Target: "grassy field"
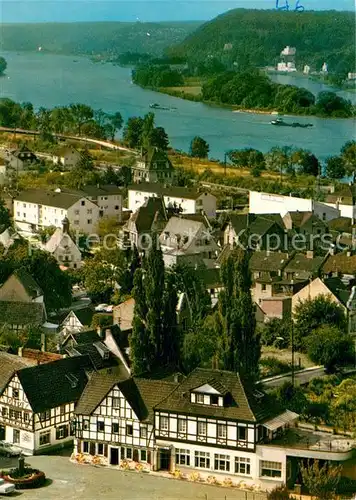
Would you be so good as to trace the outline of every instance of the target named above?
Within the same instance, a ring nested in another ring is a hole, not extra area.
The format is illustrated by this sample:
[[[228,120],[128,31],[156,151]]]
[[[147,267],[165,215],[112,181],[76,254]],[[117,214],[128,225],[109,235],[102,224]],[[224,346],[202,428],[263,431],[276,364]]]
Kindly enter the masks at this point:
[[[286,349],[280,350],[273,347],[268,347],[264,346],[262,349],[262,353],[261,357],[264,358],[270,357],[274,357],[283,362],[291,363],[292,358],[292,354],[291,349]],[[299,367],[299,359],[300,361],[300,365],[304,368],[306,368],[314,366],[314,362],[313,364],[305,353],[295,352],[295,365]]]

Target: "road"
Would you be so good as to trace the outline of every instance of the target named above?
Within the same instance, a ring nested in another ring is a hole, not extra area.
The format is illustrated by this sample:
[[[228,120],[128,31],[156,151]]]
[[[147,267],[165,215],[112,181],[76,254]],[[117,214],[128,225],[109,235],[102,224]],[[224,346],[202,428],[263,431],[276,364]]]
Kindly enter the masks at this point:
[[[48,480],[48,485],[39,489],[19,491],[16,496],[24,500],[158,500],[266,500],[266,495],[262,493],[254,493],[221,487],[217,487],[172,479],[165,478],[152,474],[122,471],[111,468],[72,464],[66,456],[37,456],[33,457],[26,457],[26,464],[44,471]],[[9,460],[0,459],[0,469],[9,467]]]
[[[113,150],[118,150],[132,153],[133,154],[138,154],[137,152],[131,149],[121,146],[109,141],[94,139],[86,137],[79,136],[75,136],[53,133],[53,137],[54,136],[60,139],[66,139],[80,141],[97,145]],[[40,133],[39,131],[5,127],[0,127],[0,132],[5,132],[23,135],[39,135]]]
[[[312,379],[318,377],[323,377],[327,375],[323,367],[316,367],[314,368],[305,370],[295,373],[295,385],[301,385],[306,384]],[[284,383],[292,380],[291,374],[285,374],[287,375],[274,377],[260,381],[260,385],[261,383],[265,389],[272,389],[277,388],[283,385]]]

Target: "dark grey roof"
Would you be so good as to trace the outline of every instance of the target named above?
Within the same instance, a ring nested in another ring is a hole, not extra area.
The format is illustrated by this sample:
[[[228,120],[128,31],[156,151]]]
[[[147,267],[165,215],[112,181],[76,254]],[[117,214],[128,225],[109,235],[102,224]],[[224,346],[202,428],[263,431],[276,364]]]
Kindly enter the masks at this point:
[[[287,264],[290,258],[289,253],[277,252],[260,251],[256,251],[252,253],[250,258],[249,265],[251,271],[273,271],[277,272],[283,269]]]
[[[65,191],[58,192],[52,191],[46,191],[38,189],[32,189],[23,191],[14,198],[18,201],[25,202],[67,209],[83,197],[83,194],[79,192]]]
[[[238,374],[226,371],[197,368],[192,372],[168,396],[155,406],[157,410],[176,412],[187,414],[252,422],[261,422],[279,413],[281,410],[271,403],[267,395],[256,391],[254,387],[242,382]],[[190,392],[206,384],[210,385],[216,388],[222,388],[222,394],[225,395],[225,403],[223,407],[198,404],[190,402]]]
[[[43,303],[31,302],[20,302],[0,301],[0,324],[17,325],[41,325],[45,321],[46,317],[44,305]]]
[[[141,183],[139,184],[134,184],[128,187],[128,190],[148,192],[163,196],[169,196],[176,197],[184,199],[196,199],[204,193],[199,193],[197,190],[190,188],[174,186],[165,186],[161,184],[157,183]]]
[[[17,374],[33,411],[37,413],[72,402],[76,402],[82,393],[88,380],[86,372],[93,368],[88,356],[79,356],[77,357],[60,359],[56,361],[18,370]]]
[[[18,268],[20,269],[15,270],[13,274],[21,283],[25,289],[28,295],[32,300],[43,295],[43,292],[41,288],[30,274],[23,268]]]
[[[88,356],[93,365],[96,370],[100,370],[106,368],[117,366],[119,360],[111,352],[106,345],[101,342],[98,335],[94,342],[90,341],[85,343],[79,343],[73,346],[69,346],[64,348],[67,354],[72,357],[80,355],[83,356]],[[103,352],[107,352],[107,358],[103,357]]]
[[[23,368],[34,365],[36,362],[32,360],[8,353],[0,350],[0,394],[1,394],[16,371]]]
[[[123,192],[123,188],[115,185],[87,185],[83,187],[82,187],[80,191],[81,192],[82,192],[84,196],[96,197],[97,196],[105,196],[118,194],[122,194]]]
[[[134,224],[138,233],[149,232],[153,229],[154,223],[160,223],[163,228],[167,220],[167,215],[164,203],[162,197],[151,197],[133,214],[132,214],[129,220],[125,225],[125,230],[130,230],[130,226]]]

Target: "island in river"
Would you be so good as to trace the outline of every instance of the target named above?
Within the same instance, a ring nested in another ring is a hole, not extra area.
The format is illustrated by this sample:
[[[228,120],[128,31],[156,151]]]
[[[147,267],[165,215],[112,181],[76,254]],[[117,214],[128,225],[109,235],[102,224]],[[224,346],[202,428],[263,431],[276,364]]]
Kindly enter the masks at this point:
[[[201,136],[209,143],[211,158],[224,159],[224,152],[234,149],[253,148],[265,152],[276,146],[290,146],[309,150],[322,160],[329,156],[338,155],[341,148],[346,142],[354,139],[355,123],[353,119],[306,118],[299,118],[300,123],[306,121],[315,124],[312,129],[296,129],[289,127],[274,127],[269,124],[272,118],[268,115],[247,113],[232,113],[230,109],[180,99],[141,88],[131,83],[131,69],[110,64],[96,65],[88,58],[76,56],[77,63],[73,63],[73,56],[55,55],[42,52],[26,53],[2,52],[8,63],[6,78],[2,78],[0,95],[21,102],[32,102],[36,109],[40,107],[51,108],[80,102],[112,114],[119,110],[125,120],[133,116],[143,116],[150,110],[149,105],[155,103],[168,108],[178,108],[173,112],[155,109],[155,125],[164,127],[170,139],[171,146],[176,150],[189,151],[190,143],[194,136]]]

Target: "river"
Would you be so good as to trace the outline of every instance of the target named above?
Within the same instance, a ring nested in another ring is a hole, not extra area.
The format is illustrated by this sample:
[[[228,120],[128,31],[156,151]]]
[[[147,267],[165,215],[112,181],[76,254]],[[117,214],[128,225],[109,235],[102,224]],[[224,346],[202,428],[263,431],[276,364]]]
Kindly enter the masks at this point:
[[[177,107],[176,111],[155,110],[156,124],[166,129],[173,147],[188,152],[191,139],[196,135],[202,136],[210,145],[210,157],[222,159],[226,151],[236,148],[252,147],[265,152],[274,146],[293,146],[308,149],[321,158],[337,154],[345,142],[355,138],[355,120],[343,119],[297,118],[301,122],[309,122],[314,124],[314,128],[298,129],[283,127],[277,129],[269,124],[271,116],[240,113],[234,113],[229,110],[180,99],[139,88],[131,83],[131,70],[108,64],[94,63],[87,58],[39,53],[22,53],[9,52],[0,54],[9,62],[6,73],[0,80],[0,97],[8,97],[17,101],[30,101],[37,108],[41,106],[50,107],[78,102],[86,103],[95,109],[101,108],[107,112],[120,111],[125,120],[131,116],[142,116],[149,111],[149,104],[156,102],[165,107]]]

